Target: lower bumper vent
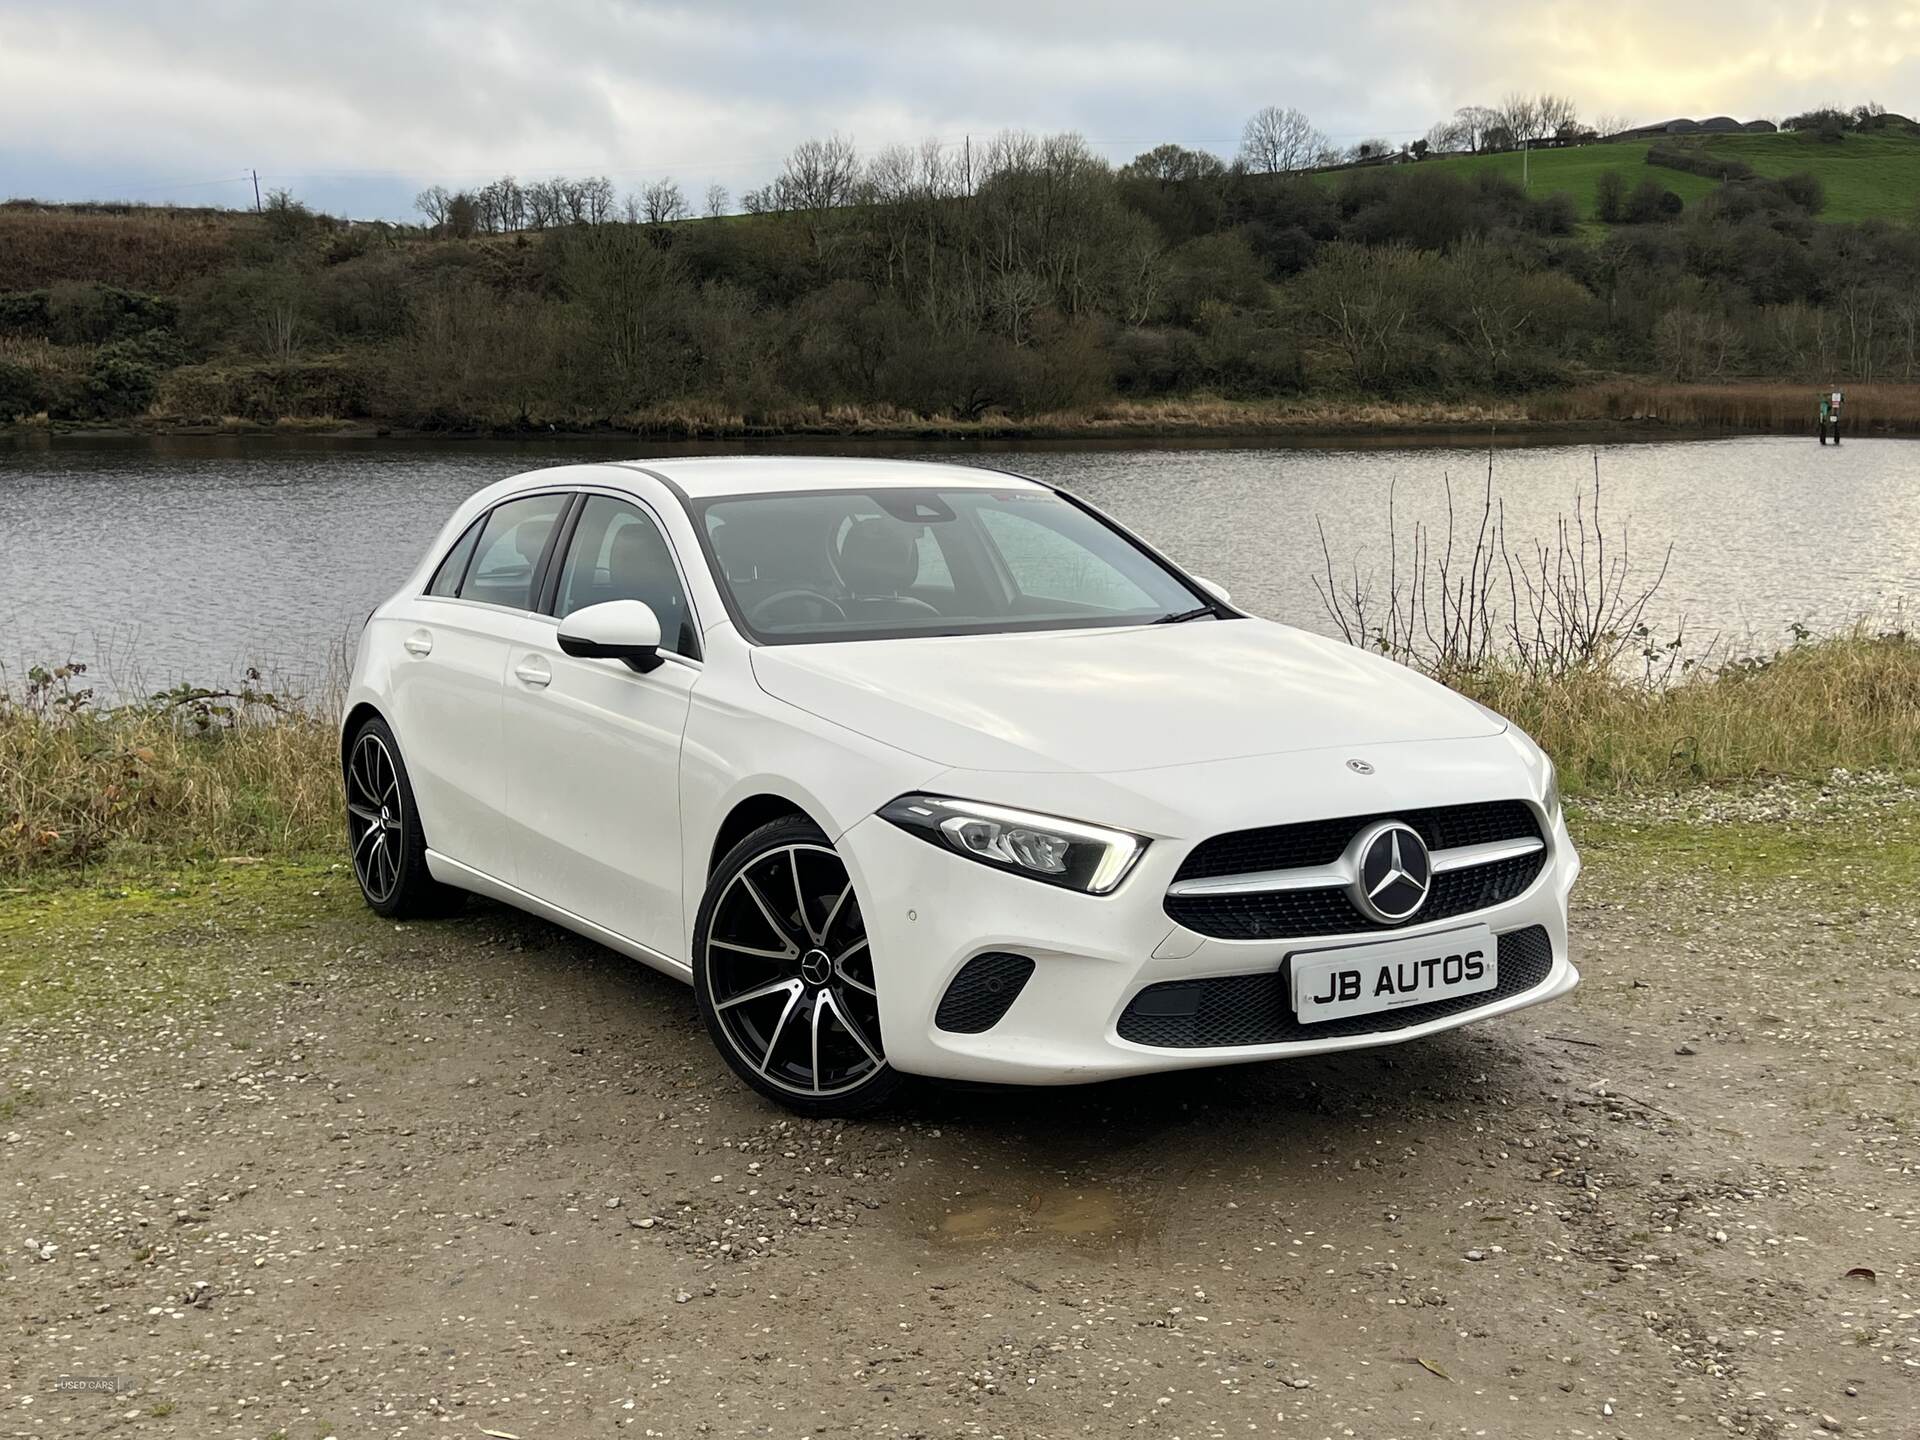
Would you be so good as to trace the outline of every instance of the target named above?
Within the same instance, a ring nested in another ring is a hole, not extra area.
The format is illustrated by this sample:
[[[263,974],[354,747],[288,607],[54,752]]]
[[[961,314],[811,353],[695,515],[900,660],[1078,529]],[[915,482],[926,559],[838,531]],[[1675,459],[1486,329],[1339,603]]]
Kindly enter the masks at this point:
[[[1247,1046],[1390,1032],[1470,1011],[1535,988],[1547,978],[1553,961],[1550,937],[1544,927],[1534,926],[1498,936],[1499,983],[1494,990],[1439,1000],[1426,1004],[1310,1024],[1300,1024],[1294,1016],[1285,965],[1249,974],[1157,983],[1136,993],[1118,1021],[1118,1035],[1133,1043],[1164,1048],[1207,1048]]]
[[[954,1033],[980,1033],[990,1029],[1003,1018],[1036,968],[1032,958],[1004,952],[985,952],[967,961],[950,983],[937,1008],[935,1018],[937,1029]]]

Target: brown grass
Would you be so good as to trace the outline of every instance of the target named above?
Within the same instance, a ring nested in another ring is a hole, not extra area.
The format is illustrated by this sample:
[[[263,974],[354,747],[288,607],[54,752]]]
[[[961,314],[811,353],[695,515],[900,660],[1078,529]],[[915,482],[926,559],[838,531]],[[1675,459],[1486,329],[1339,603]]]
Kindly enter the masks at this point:
[[[0,694],[0,878],[99,868],[124,869],[234,856],[299,855],[331,850],[343,834],[337,737],[333,724],[310,709],[280,701],[263,704],[183,689],[161,699],[119,708],[97,708],[67,682],[39,685],[32,679],[14,695]]]
[[[1528,419],[1523,405],[1508,401],[1374,401],[1318,397],[1254,401],[1228,400],[1204,395],[1151,401],[1108,401],[1073,410],[1018,416],[995,413],[972,419],[923,415],[887,404],[797,405],[755,417],[753,421],[725,406],[688,399],[615,418],[610,428],[675,438],[719,438],[759,434],[883,435],[971,438],[1086,438],[1205,434],[1317,433],[1410,430],[1440,426],[1483,431],[1488,425],[1522,425]]]
[[[1624,380],[1597,384],[1534,396],[1526,406],[1529,418],[1552,423],[1607,422],[1658,422],[1677,426],[1813,434],[1820,395],[1833,387],[1815,383],[1758,380],[1706,385]],[[1920,433],[1920,383],[1842,384],[1844,433]]]
[[[48,212],[19,208],[0,209],[0,288],[30,290],[64,282],[92,282],[145,292],[174,293],[187,282],[223,268],[230,261],[237,232],[234,217],[157,210],[125,215]]]

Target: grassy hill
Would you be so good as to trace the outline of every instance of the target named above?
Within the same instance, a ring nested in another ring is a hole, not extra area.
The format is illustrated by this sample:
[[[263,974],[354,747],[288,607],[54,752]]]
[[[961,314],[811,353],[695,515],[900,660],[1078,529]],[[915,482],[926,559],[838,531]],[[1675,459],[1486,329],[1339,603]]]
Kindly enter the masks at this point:
[[[1805,170],[1818,176],[1826,186],[1827,201],[1822,220],[1855,221],[1876,218],[1911,221],[1920,205],[1920,136],[1889,134],[1850,134],[1839,142],[1824,142],[1812,134],[1785,134],[1682,137],[1687,143],[1702,145],[1712,153],[1742,160],[1762,176],[1777,177]],[[1531,172],[1530,187],[1536,195],[1561,191],[1573,195],[1584,217],[1591,220],[1596,182],[1604,170],[1619,169],[1629,188],[1651,174],[1692,205],[1715,189],[1718,182],[1708,177],[1647,164],[1648,141],[1632,141],[1534,152],[1526,159]],[[1463,173],[1491,171],[1520,181],[1523,157],[1517,153],[1437,157],[1424,164]]]

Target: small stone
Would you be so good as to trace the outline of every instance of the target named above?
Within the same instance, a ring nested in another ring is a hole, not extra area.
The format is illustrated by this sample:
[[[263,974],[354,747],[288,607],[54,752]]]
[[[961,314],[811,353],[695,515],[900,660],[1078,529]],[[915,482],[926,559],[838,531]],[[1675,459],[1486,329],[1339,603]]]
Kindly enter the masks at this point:
[[[614,1196],[606,1199],[604,1203],[604,1207],[610,1210],[619,1208],[622,1202],[619,1196]]]
[[[1486,1257],[1484,1252],[1477,1248],[1468,1250],[1465,1254],[1465,1259],[1471,1262],[1476,1262],[1483,1261]]]
[[[693,1297],[689,1292],[683,1290],[676,1293],[675,1298],[675,1303],[680,1304],[689,1303]]]
[[[1724,1229],[1718,1229],[1712,1233],[1711,1238],[1717,1244],[1726,1244],[1729,1238],[1727,1233]]]
[[[1819,1424],[1822,1429],[1836,1433],[1841,1432],[1844,1428],[1841,1422],[1834,1417],[1824,1413],[1819,1416]]]
[[[657,1223],[653,1216],[635,1219],[630,1217],[629,1223],[633,1228],[650,1229]]]
[[[1674,1053],[1678,1056],[1692,1056],[1698,1054],[1692,1047],[1683,1044],[1675,1049]]]

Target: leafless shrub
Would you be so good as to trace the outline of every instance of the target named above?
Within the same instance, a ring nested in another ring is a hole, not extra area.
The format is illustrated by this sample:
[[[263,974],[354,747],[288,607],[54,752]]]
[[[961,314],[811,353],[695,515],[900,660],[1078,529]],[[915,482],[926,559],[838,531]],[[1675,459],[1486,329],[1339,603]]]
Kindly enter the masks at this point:
[[[1576,490],[1570,510],[1558,517],[1552,538],[1518,545],[1507,539],[1503,501],[1494,489],[1494,458],[1491,449],[1477,514],[1456,511],[1453,484],[1447,478],[1444,528],[1416,520],[1403,546],[1394,488],[1388,500],[1388,568],[1383,592],[1354,559],[1341,577],[1323,526],[1319,525],[1324,571],[1314,583],[1329,616],[1347,641],[1444,679],[1498,667],[1512,668],[1539,680],[1588,670],[1619,674],[1632,662],[1648,684],[1663,684],[1690,664],[1683,656],[1684,622],[1669,639],[1657,639],[1646,617],[1671,564],[1670,545],[1651,574],[1636,565],[1625,524],[1611,531],[1602,511],[1603,485],[1596,451],[1592,491]]]

